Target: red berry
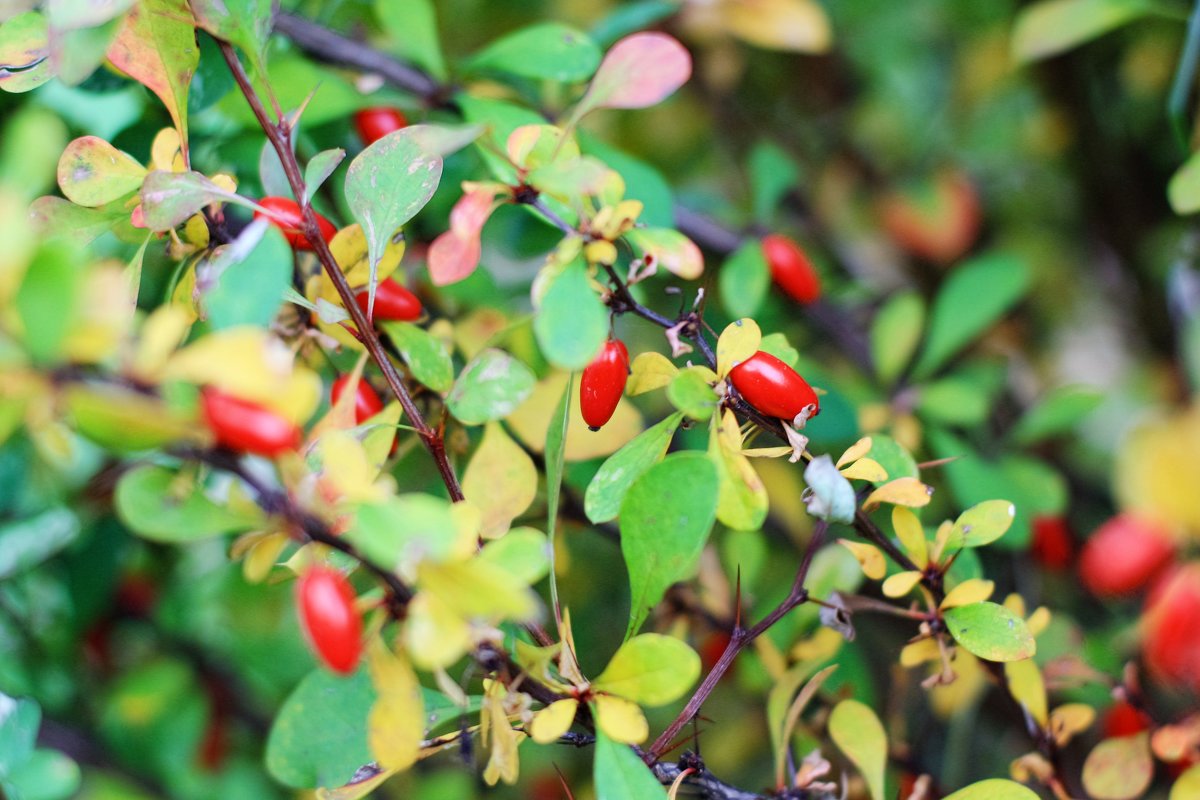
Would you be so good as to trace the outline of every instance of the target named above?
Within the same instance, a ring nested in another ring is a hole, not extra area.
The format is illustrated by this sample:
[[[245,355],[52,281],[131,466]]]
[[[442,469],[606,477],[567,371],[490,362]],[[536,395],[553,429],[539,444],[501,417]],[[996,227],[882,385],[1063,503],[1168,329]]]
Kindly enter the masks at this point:
[[[1051,570],[1062,570],[1071,564],[1074,549],[1072,537],[1065,519],[1060,516],[1035,516],[1032,521],[1032,534],[1031,553],[1034,559]]]
[[[375,320],[392,321],[414,321],[420,318],[423,311],[422,303],[412,292],[391,277],[378,283],[375,294],[373,315]],[[369,299],[369,292],[365,290],[356,293],[356,301],[364,314],[368,313]]]
[[[357,131],[364,144],[368,146],[388,134],[407,126],[408,122],[404,114],[397,109],[388,107],[373,107],[360,110],[354,116],[354,120]]]
[[[1116,597],[1131,594],[1148,585],[1152,578],[1171,562],[1175,553],[1175,543],[1168,530],[1156,521],[1126,513],[1112,518],[1095,531],[1085,544],[1081,553],[1079,569],[1084,585],[1095,595],[1101,597]]]
[[[627,349],[620,340],[609,339],[595,358],[583,371],[580,387],[580,407],[584,420],[591,430],[596,431],[610,420],[622,396],[629,375],[629,363]]]
[[[354,606],[355,596],[353,589],[341,573],[328,567],[316,566],[307,571],[298,581],[297,588],[301,622],[310,643],[322,661],[333,671],[344,674],[352,673],[357,666],[362,652],[362,621]]]
[[[762,249],[773,279],[783,291],[799,303],[808,304],[819,300],[821,293],[821,285],[819,277],[809,259],[798,243],[788,237],[772,233],[762,239]]]
[[[1103,728],[1105,738],[1116,738],[1133,735],[1147,729],[1148,725],[1145,715],[1123,700],[1119,700],[1112,705],[1104,715]]]
[[[383,410],[384,404],[378,395],[366,381],[360,378],[358,382],[355,397],[355,418],[357,423],[361,423]],[[336,404],[343,393],[350,379],[350,375],[343,375],[334,381],[331,390],[332,401]]]
[[[1173,571],[1162,579],[1149,596],[1143,615],[1143,655],[1152,675],[1170,684],[1188,687],[1194,692],[1200,694],[1200,637],[1197,633],[1197,621],[1200,617],[1200,561],[1193,561]]]
[[[312,246],[303,232],[303,215],[300,207],[293,199],[281,197],[266,197],[259,200],[258,204],[267,210],[269,215],[257,210],[254,214],[255,219],[266,218],[283,232],[290,246],[296,250],[311,250]],[[329,243],[337,232],[336,227],[328,220],[314,211],[322,238]]]
[[[788,365],[769,353],[759,351],[730,370],[729,377],[735,389],[750,405],[766,415],[780,418],[790,422],[811,406],[808,419],[819,414],[819,399],[810,385]]]
[[[219,445],[233,450],[271,457],[277,456],[286,451],[298,449],[304,439],[302,430],[273,411],[213,389],[207,389],[202,392],[202,403],[204,416]]]

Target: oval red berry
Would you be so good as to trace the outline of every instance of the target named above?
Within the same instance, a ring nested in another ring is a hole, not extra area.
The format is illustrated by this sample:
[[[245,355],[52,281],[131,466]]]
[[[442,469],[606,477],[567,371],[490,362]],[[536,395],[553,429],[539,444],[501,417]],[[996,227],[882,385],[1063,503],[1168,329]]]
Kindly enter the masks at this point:
[[[201,397],[204,416],[219,445],[240,452],[245,452],[270,457],[275,457],[287,451],[298,449],[303,441],[303,432],[300,428],[269,409],[213,389],[205,389]]]
[[[355,596],[353,589],[341,573],[328,567],[317,566],[308,570],[297,583],[298,602],[302,626],[311,645],[321,661],[333,671],[343,674],[353,673],[358,664],[362,651],[362,620],[354,606]]]
[[[405,127],[409,124],[404,114],[397,109],[388,107],[372,107],[360,110],[354,116],[355,127],[364,145],[368,146],[388,134]]]
[[[728,374],[734,387],[746,402],[764,414],[790,422],[807,409],[809,419],[820,412],[819,399],[812,387],[792,368],[776,357],[762,350],[734,367]]]
[[[390,321],[414,321],[420,318],[423,312],[422,304],[415,294],[393,279],[388,277],[377,285],[375,296],[373,316],[375,320]],[[369,292],[365,290],[356,293],[356,301],[364,314],[368,313]]]
[[[611,339],[606,342],[597,356],[583,371],[580,387],[580,409],[585,422],[593,430],[597,430],[610,420],[622,396],[629,374],[628,354],[625,345],[618,340]]]
[[[1155,521],[1130,514],[1121,514],[1109,520],[1094,532],[1083,547],[1080,559],[1079,570],[1084,584],[1094,594],[1100,597],[1118,597],[1133,593],[1147,586],[1153,577],[1170,564],[1174,557],[1176,545],[1168,530]]]
[[[253,212],[255,219],[265,218],[281,230],[292,248],[296,250],[312,250],[312,246],[303,232],[303,215],[300,207],[293,199],[272,196],[259,199],[258,204],[267,210],[268,214],[258,211]],[[314,211],[322,238],[329,243],[337,232],[336,227],[327,219]]]
[[[821,283],[818,275],[807,255],[797,242],[788,237],[776,233],[763,237],[762,244],[763,253],[774,281],[787,294],[799,303],[808,304],[817,301],[821,295]]]
[[[355,419],[357,423],[361,423],[377,414],[383,410],[384,405],[380,397],[366,381],[360,378],[356,385],[355,400]],[[331,398],[334,405],[339,401],[350,379],[350,375],[343,375],[335,380],[331,388]]]

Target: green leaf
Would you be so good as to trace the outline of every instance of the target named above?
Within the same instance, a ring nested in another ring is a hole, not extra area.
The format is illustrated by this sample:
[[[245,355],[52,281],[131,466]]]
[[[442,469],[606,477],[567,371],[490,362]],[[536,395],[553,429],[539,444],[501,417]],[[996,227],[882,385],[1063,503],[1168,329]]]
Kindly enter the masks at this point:
[[[594,788],[597,800],[667,800],[667,793],[644,762],[637,756],[629,746],[614,742],[601,731],[597,731],[594,758]]]
[[[762,224],[769,224],[781,200],[797,185],[800,175],[795,162],[789,154],[773,142],[766,140],[760,140],[754,146],[749,156],[748,164],[753,202],[753,212],[755,220]]]
[[[265,759],[268,772],[282,784],[295,789],[339,786],[347,783],[359,767],[372,760],[367,741],[367,718],[377,696],[365,667],[347,678],[322,669],[312,671],[296,688],[284,703],[275,719],[267,740]]]
[[[547,575],[550,565],[550,546],[547,536],[540,531],[529,527],[520,527],[511,529],[500,538],[486,543],[479,553],[479,558],[500,567],[527,585],[533,585]]]
[[[106,55],[113,65],[152,91],[163,102],[186,146],[188,138],[188,124],[187,120],[189,87],[200,61],[200,49],[197,44],[192,13],[187,0],[142,0],[128,13]]]
[[[598,353],[609,333],[608,314],[606,308],[589,282],[583,262],[580,258],[568,264],[547,288],[534,318],[534,331],[540,348],[550,363],[568,370],[580,370],[586,367]]]
[[[717,519],[731,530],[745,531],[759,530],[769,510],[769,500],[765,485],[746,457],[718,433],[725,421],[714,416],[709,439],[708,454],[717,470],[720,485],[717,509]]]
[[[589,484],[584,497],[585,512],[589,520],[596,523],[611,521],[617,517],[626,494],[633,483],[664,456],[675,432],[682,420],[682,413],[677,412],[642,432],[627,443],[605,461]]]
[[[40,247],[28,267],[15,299],[15,307],[24,331],[24,345],[35,363],[44,364],[54,362],[59,354],[69,328],[73,324],[80,298],[82,254],[66,242],[59,240],[45,243]]]
[[[956,520],[945,548],[948,553],[963,547],[979,547],[992,543],[1004,535],[1012,524],[1016,511],[1015,505],[1006,500],[989,500],[978,504],[964,511]]]
[[[1039,796],[1029,788],[1010,780],[1002,779],[988,779],[970,785],[946,797],[945,800],[1036,800]]]
[[[780,332],[775,332],[762,337],[758,349],[775,356],[788,365],[795,369],[798,365],[800,356],[799,351],[790,344],[784,334]]]
[[[74,27],[70,20],[55,19],[80,8],[80,4],[57,3],[45,3],[46,12],[50,23],[50,60],[60,82],[71,87],[79,85],[95,72],[104,60],[111,43],[115,38],[120,23],[119,19],[111,18],[92,26]],[[96,4],[105,13],[121,14],[130,4],[127,0],[120,0],[112,3]]]
[[[148,174],[142,184],[141,199],[146,227],[153,231],[166,231],[175,228],[207,205],[219,202],[230,202],[252,208],[258,208],[254,202],[235,193],[227,191],[199,172],[174,172],[155,170]]]
[[[718,273],[721,304],[732,318],[752,317],[758,313],[767,295],[771,281],[769,270],[760,242],[754,238],[745,242],[724,261]]]
[[[664,228],[674,226],[674,198],[672,188],[658,169],[594,136],[579,131],[578,136],[582,153],[597,157],[610,168],[618,172],[625,182],[625,197],[642,201],[644,208],[638,219],[649,227]]]
[[[393,0],[375,0],[374,7],[376,15],[390,39],[391,52],[425,69],[440,81],[444,82],[448,76],[442,52],[437,28],[436,9],[432,0],[407,0],[403,6],[397,6]]]
[[[554,21],[529,26],[495,40],[467,61],[469,70],[493,70],[528,78],[564,82],[583,81],[593,74],[600,62],[600,50],[587,35],[569,26]]]
[[[135,533],[153,541],[179,543],[217,536],[232,532],[251,530],[265,523],[263,513],[236,512],[209,499],[199,487],[193,485],[177,486],[177,473],[167,468],[147,465],[130,470],[121,477],[115,490],[114,503],[118,517]],[[184,489],[187,496],[179,496]]]
[[[1148,0],[1042,0],[1019,11],[1014,28],[1012,43],[1012,54],[1018,62],[1029,62],[1055,55],[1098,37],[1133,20],[1154,12],[1154,5]]]
[[[679,11],[681,4],[678,0],[642,0],[638,2],[616,6],[607,11],[606,15],[594,24],[590,32],[594,40],[602,46],[607,46],[619,39],[634,32],[651,28],[657,23]]]
[[[364,105],[364,97],[349,81],[337,72],[302,55],[292,55],[283,50],[274,53],[267,71],[267,81],[257,75],[253,76],[253,86],[260,97],[266,97],[266,84],[270,85],[282,109],[297,109],[308,100],[303,117],[304,126],[311,127],[334,120],[343,120]],[[216,103],[218,110],[243,126],[257,130],[257,123],[251,110],[239,91],[231,91]],[[228,71],[222,60],[221,67]],[[291,196],[288,190],[284,196]]]
[[[8,579],[15,575],[39,564],[55,554],[74,541],[80,531],[80,522],[76,514],[64,507],[49,509],[33,516],[0,523],[0,581]]]
[[[1073,429],[1103,402],[1103,394],[1098,390],[1082,386],[1066,386],[1054,390],[1044,397],[1021,418],[1010,433],[1015,444],[1027,446]]]
[[[215,331],[244,325],[267,328],[275,317],[283,300],[285,289],[291,286],[293,268],[290,248],[282,232],[263,218],[254,222],[239,234],[234,242],[217,250],[212,259],[199,268],[205,283],[213,286],[202,294],[202,307],[211,326]]]
[[[34,751],[30,759],[12,771],[7,778],[20,800],[64,800],[75,797],[81,782],[81,771],[75,761],[63,754],[53,750],[39,749]]]
[[[892,296],[879,311],[872,323],[870,333],[871,356],[878,376],[882,384],[889,385],[897,379],[909,363],[920,340],[925,320],[925,303],[916,291],[903,291]]]
[[[41,721],[41,709],[37,702],[31,699],[15,699],[0,692],[0,775],[5,775],[28,760],[34,751],[37,732]]]
[[[718,407],[719,399],[714,389],[709,383],[709,372],[707,368],[688,367],[676,374],[667,388],[667,396],[673,406],[685,415],[694,420],[702,421],[710,419]]]
[[[950,425],[971,426],[982,423],[987,417],[990,410],[990,398],[970,375],[954,375],[918,386],[916,410],[925,419]]]
[[[48,108],[41,105],[26,104],[6,112],[7,119],[0,134],[0,174],[5,175],[6,192],[19,193],[22,200],[32,199],[48,191],[53,183],[57,164],[67,144],[68,129],[64,120]],[[6,225],[19,225],[23,235],[32,236],[24,219],[14,220],[10,219]],[[0,229],[0,238],[13,243],[20,234]]]
[[[665,270],[685,280],[694,280],[700,277],[704,267],[702,253],[695,243],[681,233],[671,228],[638,227],[628,232],[625,236],[626,241],[645,259],[653,258],[657,268]]]
[[[829,735],[846,756],[859,770],[867,783],[873,800],[884,800],[884,776],[887,758],[887,736],[877,716],[869,706],[855,700],[842,700],[833,710],[830,716],[828,726]]]
[[[857,505],[855,493],[849,481],[840,473],[829,455],[822,455],[811,460],[805,469],[804,478],[811,493],[805,500],[809,513],[826,521],[849,523],[853,521]]]
[[[556,619],[559,614],[559,606],[555,566],[555,555],[558,515],[563,477],[565,457],[565,447],[571,415],[571,405],[573,380],[570,375],[564,384],[563,392],[552,416],[547,431],[544,458],[546,478],[548,550],[552,609]]]
[[[241,48],[250,59],[255,72],[262,73],[264,65],[265,50],[272,22],[271,0],[189,0],[189,4],[198,24],[216,38],[230,42]]]
[[[885,434],[871,433],[872,445],[867,455],[881,465],[891,480],[903,477],[919,477],[919,472],[915,460],[910,453],[891,437]]]
[[[13,93],[28,92],[49,81],[54,75],[49,55],[49,28],[45,15],[32,11],[15,16],[0,24],[0,63],[8,67],[0,73],[0,89]]]
[[[86,136],[75,139],[68,144],[57,164],[57,175],[59,187],[67,198],[76,204],[88,207],[97,207],[121,198],[140,188],[146,174],[146,169],[132,157],[97,136]]]
[[[592,683],[597,690],[626,698],[646,707],[655,707],[668,704],[682,696],[698,679],[701,669],[700,658],[694,650],[681,640],[661,634],[649,633],[635,636],[622,644],[603,671]]]
[[[1083,766],[1082,781],[1089,797],[1095,800],[1131,800],[1142,797],[1152,782],[1154,773],[1154,763],[1151,752],[1149,733],[1143,732],[1134,735],[1107,739],[1098,744],[1089,754]]]
[[[358,154],[348,168],[344,185],[346,201],[356,221],[361,225],[367,240],[372,275],[390,240],[398,230],[426,205],[439,184],[443,167],[442,158],[432,152],[424,138],[423,126],[415,125],[391,133],[376,141]]]
[[[631,592],[631,617],[626,636],[635,632],[672,584],[690,577],[695,571],[699,557],[714,522],[719,488],[716,470],[704,453],[686,452],[673,455],[651,467],[630,486],[620,508],[621,548],[629,573]]]
[[[991,253],[974,259],[956,268],[944,282],[933,304],[925,343],[913,371],[914,377],[921,378],[927,377],[994,323],[1018,301],[1029,288],[1030,278],[1027,263],[1018,257],[1002,253]]]
[[[427,331],[411,323],[387,321],[379,324],[396,346],[413,376],[417,381],[438,393],[446,393],[454,384],[453,362],[449,348],[445,341],[431,334]]]
[[[202,432],[197,429],[194,420],[173,415],[169,406],[160,399],[113,384],[74,384],[64,391],[65,405],[72,425],[78,432],[107,449],[120,453],[144,451],[173,442],[196,441]]]
[[[1200,210],[1200,152],[1194,152],[1176,171],[1168,183],[1168,198],[1171,206],[1175,213],[1182,215],[1192,214]]]
[[[447,404],[451,413],[464,425],[477,425],[508,416],[531,394],[536,378],[526,365],[502,350],[489,348],[480,352],[464,368],[447,396]]]
[[[1036,651],[1036,644],[1024,621],[1005,607],[991,602],[981,602],[954,607],[943,613],[949,631],[958,643],[974,655],[987,660],[1000,662],[1017,661],[1032,657]]]
[[[30,219],[39,234],[49,239],[55,239],[84,247],[103,234],[127,226],[130,214],[119,201],[97,209],[78,206],[62,198],[51,196],[44,196],[36,199],[30,206]],[[63,324],[69,321],[69,316],[64,313],[58,323]],[[56,322],[47,320],[43,322]]]
[[[458,536],[456,523],[448,501],[439,497],[418,493],[407,493],[391,497],[382,502],[364,504],[359,507],[353,527],[345,534],[345,538],[354,545],[373,563],[389,568],[397,569],[424,560],[438,562],[447,560],[453,553]]]
[[[316,153],[305,166],[304,178],[306,198],[310,200],[316,193],[320,187],[337,168],[344,159],[346,154],[345,150],[338,148],[333,148]],[[279,156],[275,154],[276,162]]]

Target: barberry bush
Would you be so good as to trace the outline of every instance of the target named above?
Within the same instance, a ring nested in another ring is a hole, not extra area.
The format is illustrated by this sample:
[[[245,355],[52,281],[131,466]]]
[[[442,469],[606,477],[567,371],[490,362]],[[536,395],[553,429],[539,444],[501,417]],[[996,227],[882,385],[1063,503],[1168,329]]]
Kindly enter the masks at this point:
[[[1191,156],[1200,10],[1139,0],[923,1],[693,0],[575,3],[209,0],[9,1],[0,8],[0,798],[145,798],[630,798],[986,800],[1200,798],[1200,493],[1198,238],[1187,216],[1200,209],[1200,156]]]

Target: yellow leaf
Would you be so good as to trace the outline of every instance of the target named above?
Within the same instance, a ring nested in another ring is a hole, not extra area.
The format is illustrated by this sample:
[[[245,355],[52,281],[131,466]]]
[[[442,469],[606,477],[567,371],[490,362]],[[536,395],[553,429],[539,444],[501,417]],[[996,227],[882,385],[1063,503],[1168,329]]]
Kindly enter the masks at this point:
[[[778,446],[776,447],[753,448],[743,450],[741,454],[747,457],[768,458],[778,458],[784,456],[791,455],[795,450],[789,446]]]
[[[953,523],[947,519],[939,526],[935,536],[933,546],[929,551],[928,560],[935,563],[941,559],[953,529]]]
[[[568,698],[555,702],[535,713],[528,729],[531,739],[540,744],[548,744],[554,742],[570,729],[575,717],[578,701],[573,698]]]
[[[887,568],[886,561],[881,551],[871,544],[844,539],[838,539],[839,543],[852,553],[859,562],[864,574],[872,580],[881,580],[886,574]]]
[[[418,681],[407,661],[394,655],[376,638],[368,651],[368,666],[378,697],[371,709],[368,719],[368,744],[372,755],[384,769],[405,770],[417,760],[424,733],[424,708],[422,695]]]
[[[407,617],[403,630],[405,648],[418,668],[429,671],[448,667],[464,655],[470,647],[470,629],[467,622],[438,597],[427,592],[419,592],[408,604]]]
[[[1149,733],[1143,732],[1131,736],[1105,739],[1088,754],[1083,767],[1082,780],[1085,789],[1094,800],[1130,800],[1141,797],[1153,779],[1154,765],[1149,746]]]
[[[721,7],[728,32],[754,45],[764,48],[809,53],[823,53],[829,49],[832,38],[830,23],[822,7],[813,0],[725,0]]]
[[[330,249],[337,263],[342,269],[350,286],[359,289],[366,287],[370,279],[370,266],[368,258],[367,241],[361,226],[356,223],[338,231],[330,243]],[[398,268],[405,250],[405,242],[402,236],[393,238],[386,248],[377,268],[377,277],[380,282],[388,277]],[[322,273],[320,296],[331,302],[341,304],[340,297],[328,276]]]
[[[291,539],[283,532],[275,532],[262,536],[255,541],[247,553],[243,565],[243,574],[246,580],[251,583],[257,583],[265,579],[272,568],[277,562],[278,558]]]
[[[918,585],[923,575],[920,571],[905,571],[893,575],[887,578],[882,585],[882,591],[887,597],[897,598],[908,594]]]
[[[969,707],[975,699],[989,684],[983,667],[975,656],[959,647],[953,665],[956,679],[948,685],[937,685],[930,692],[929,696],[931,708],[939,718],[946,719]]]
[[[419,568],[417,582],[420,588],[435,595],[456,614],[466,619],[478,619],[496,622],[503,620],[527,621],[535,618],[538,608],[535,596],[520,580],[498,566],[477,558],[466,561],[437,564],[426,561]]]
[[[940,650],[935,639],[931,638],[926,638],[908,644],[902,649],[899,659],[901,666],[908,668],[914,667],[932,661],[940,660]]]
[[[169,171],[183,171],[181,162],[177,170],[177,161],[181,156],[181,141],[178,131],[173,127],[161,129],[154,137],[151,148],[151,164],[154,170]]]
[[[610,739],[623,744],[638,744],[645,740],[649,733],[648,724],[640,707],[635,703],[620,697],[601,693],[596,695],[593,702],[593,709],[597,725]]]
[[[1146,515],[1188,532],[1193,538],[1200,537],[1200,493],[1194,490],[1200,483],[1200,464],[1195,455],[1200,447],[1200,403],[1194,403],[1187,411],[1153,420],[1138,426],[1124,439],[1116,459],[1114,483],[1116,496],[1122,509]]]
[[[1028,618],[1026,622],[1027,627],[1032,635],[1036,637],[1045,630],[1051,620],[1051,612],[1046,607],[1042,606],[1034,611]]]
[[[1057,745],[1061,747],[1066,745],[1075,735],[1088,729],[1094,721],[1096,716],[1095,710],[1092,706],[1082,703],[1068,703],[1060,706],[1051,711],[1049,718],[1049,729]]]
[[[134,305],[130,296],[129,282],[122,265],[107,261],[89,268],[83,281],[81,296],[88,299],[73,314],[73,322],[63,344],[64,354],[71,362],[91,364],[109,360],[127,337],[134,320]]]
[[[1039,725],[1044,727],[1047,722],[1047,701],[1044,681],[1039,669],[1031,658],[1022,661],[1006,662],[1004,668],[1009,690],[1013,697]]]
[[[455,524],[456,536],[449,555],[452,560],[464,561],[472,557],[479,548],[479,539],[482,531],[483,519],[483,514],[470,500],[466,499],[450,506],[450,512]]]
[[[753,319],[743,318],[730,323],[722,332],[716,345],[717,363],[717,377],[724,378],[734,366],[748,359],[758,351],[762,336],[760,328]]]
[[[644,426],[641,414],[626,397],[622,397],[610,421],[598,432],[590,431],[583,419],[577,399],[571,403],[569,423],[564,448],[564,459],[570,463],[610,455],[641,432]],[[552,416],[561,398],[568,377],[567,373],[555,373],[538,383],[528,399],[506,419],[514,435],[533,451],[539,453],[544,452],[547,430],[547,422]],[[573,379],[572,398],[579,398],[579,377],[577,373]]]
[[[878,483],[887,480],[888,475],[885,469],[877,462],[872,459],[865,457],[840,470],[847,479],[856,480],[863,480],[873,483]]]
[[[361,443],[348,431],[331,430],[327,432],[316,442],[310,454],[319,462],[318,479],[326,496],[340,501],[355,502],[382,502],[389,496],[384,486],[374,484],[379,469],[370,462]]]
[[[491,753],[483,776],[488,785],[495,785],[499,780],[510,785],[515,784],[519,775],[519,760],[517,751],[520,740],[519,734],[512,728],[499,696],[491,695],[486,698],[483,712],[487,719]]]
[[[319,787],[315,791],[316,800],[362,800],[397,773],[393,770],[385,770],[369,778],[340,787],[330,788]]]
[[[909,477],[902,477],[884,484],[875,490],[866,500],[863,504],[863,508],[870,508],[882,503],[886,503],[914,508],[926,506],[930,501],[933,489],[915,478]]]
[[[509,326],[508,318],[500,311],[492,308],[478,308],[459,320],[454,327],[454,342],[467,361],[489,346],[496,344],[497,339]]]
[[[893,529],[903,548],[913,562],[922,569],[929,564],[928,550],[928,543],[925,536],[924,528],[918,517],[910,509],[900,506],[895,506],[892,512]]]
[[[678,372],[679,368],[663,355],[654,351],[646,351],[636,356],[631,365],[631,370],[626,389],[628,395],[634,396],[667,386]]]
[[[861,438],[853,445],[846,450],[837,460],[836,465],[839,469],[847,464],[852,463],[864,457],[870,450],[872,446],[872,440],[870,436]]]
[[[1014,592],[1006,596],[1002,604],[1007,609],[1015,615],[1019,617],[1024,618],[1026,614],[1026,605],[1023,597],[1019,594]]]
[[[536,497],[538,481],[538,471],[532,460],[524,450],[512,440],[498,422],[489,422],[486,427],[481,443],[469,462],[462,479],[462,486],[465,496],[483,513],[482,528],[484,538],[498,538],[508,530],[513,520],[527,509]]]
[[[1169,800],[1190,800],[1200,796],[1200,765],[1194,765],[1177,778],[1170,791]]]
[[[958,585],[946,595],[940,606],[943,610],[955,607],[988,600],[994,591],[995,586],[993,581],[978,579],[970,579]]]

